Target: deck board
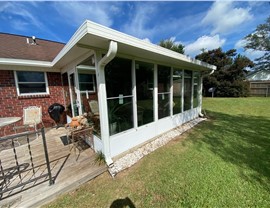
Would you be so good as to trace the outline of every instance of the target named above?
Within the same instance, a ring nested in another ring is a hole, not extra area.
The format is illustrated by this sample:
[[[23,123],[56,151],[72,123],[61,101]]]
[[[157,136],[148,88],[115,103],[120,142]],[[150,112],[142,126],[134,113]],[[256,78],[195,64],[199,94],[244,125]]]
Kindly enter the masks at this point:
[[[55,178],[55,184],[49,186],[48,177],[37,180],[34,182],[26,185],[10,192],[4,193],[0,202],[0,206],[21,207],[37,207],[54,199],[59,195],[65,192],[76,188],[83,183],[88,181],[106,171],[107,167],[104,165],[100,166],[95,163],[95,153],[91,148],[85,145],[83,147],[80,151],[71,144],[65,146],[59,137],[66,136],[66,131],[63,127],[58,129],[52,129],[46,133],[46,141],[48,149],[52,177]],[[9,181],[9,185],[15,184],[21,182],[27,181],[33,178],[41,175],[47,172],[42,140],[40,137],[31,141],[30,146],[34,168],[33,167],[30,159],[28,146],[27,143],[16,148],[17,155],[19,164],[27,164],[25,169],[21,172],[22,180],[20,180],[18,174],[13,176]],[[0,152],[1,161],[4,169],[11,168],[15,166],[13,149],[7,149]],[[24,190],[19,193],[11,195],[20,190]],[[33,186],[38,183],[40,185]]]

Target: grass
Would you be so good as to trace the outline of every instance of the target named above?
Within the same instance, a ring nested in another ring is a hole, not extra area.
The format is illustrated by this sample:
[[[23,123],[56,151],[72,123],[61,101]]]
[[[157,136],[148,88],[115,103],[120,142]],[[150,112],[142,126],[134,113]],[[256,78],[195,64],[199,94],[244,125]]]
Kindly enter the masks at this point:
[[[62,196],[45,207],[270,207],[270,98],[206,98],[202,104],[209,119],[170,143],[147,156],[134,166],[127,170],[119,173],[114,180],[106,173],[82,186],[77,190]]]

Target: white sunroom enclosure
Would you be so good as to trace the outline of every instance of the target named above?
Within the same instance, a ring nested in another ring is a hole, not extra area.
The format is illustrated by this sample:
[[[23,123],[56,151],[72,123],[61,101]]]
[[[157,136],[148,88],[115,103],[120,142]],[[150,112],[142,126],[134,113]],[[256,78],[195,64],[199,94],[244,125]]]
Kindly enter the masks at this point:
[[[195,118],[199,115],[201,108],[201,73],[198,71],[187,70],[150,62],[132,59],[116,57],[109,63],[105,66],[105,71],[108,117],[110,144],[110,152],[113,157],[128,150],[158,135]]]
[[[158,135],[178,126],[199,116],[201,111],[202,99],[201,95],[202,89],[202,71],[207,71],[212,72],[216,67],[191,58],[111,29],[86,20],[58,55],[52,63],[54,68],[60,68],[62,74],[72,74],[70,71],[75,68],[75,77],[79,77],[77,72],[81,71],[84,75],[83,83],[77,84],[85,87],[83,92],[77,89],[77,98],[80,97],[79,101],[82,103],[83,94],[91,90],[96,93],[99,105],[100,125],[100,136],[99,145],[97,144],[104,154],[108,164],[113,163],[112,158],[129,150],[145,142]],[[88,72],[84,61],[88,59],[92,60]],[[82,67],[80,63],[84,63]],[[86,80],[88,76],[90,80]]]

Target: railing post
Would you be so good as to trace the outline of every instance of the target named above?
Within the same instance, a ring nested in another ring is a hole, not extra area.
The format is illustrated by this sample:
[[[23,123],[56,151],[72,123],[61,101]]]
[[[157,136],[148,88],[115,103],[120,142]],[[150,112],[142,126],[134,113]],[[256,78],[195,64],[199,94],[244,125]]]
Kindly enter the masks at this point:
[[[42,127],[41,131],[42,135],[42,139],[43,143],[45,156],[48,173],[49,179],[49,185],[50,185],[54,184],[54,179],[53,179],[51,174],[50,163],[48,153],[46,141],[44,127]]]

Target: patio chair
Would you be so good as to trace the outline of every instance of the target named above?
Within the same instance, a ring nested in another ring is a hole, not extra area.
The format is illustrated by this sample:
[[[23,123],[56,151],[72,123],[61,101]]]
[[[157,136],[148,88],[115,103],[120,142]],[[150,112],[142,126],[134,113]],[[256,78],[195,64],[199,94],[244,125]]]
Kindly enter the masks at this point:
[[[95,100],[90,100],[89,103],[89,107],[90,105],[91,112],[93,115],[94,116],[99,116],[99,109],[98,102]]]
[[[91,112],[91,120],[93,121],[94,125],[96,131],[100,131],[100,127],[99,112],[99,108],[97,100],[90,100],[89,103],[90,108]]]
[[[37,125],[41,123],[42,123],[43,127],[44,125],[42,121],[42,111],[41,107],[33,106],[31,106],[23,108],[23,126],[18,126],[14,127],[15,132],[17,132],[17,129],[23,128],[27,129],[25,128],[31,127],[35,129],[36,132],[37,130]],[[38,138],[38,135],[37,136]]]

